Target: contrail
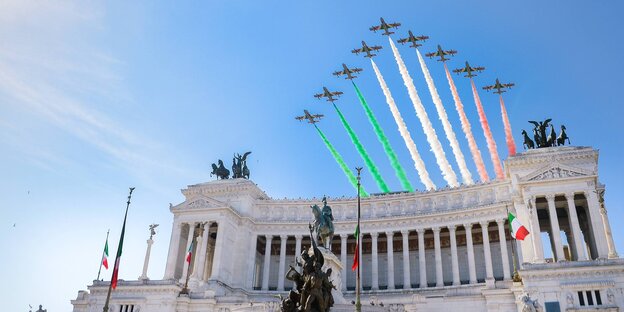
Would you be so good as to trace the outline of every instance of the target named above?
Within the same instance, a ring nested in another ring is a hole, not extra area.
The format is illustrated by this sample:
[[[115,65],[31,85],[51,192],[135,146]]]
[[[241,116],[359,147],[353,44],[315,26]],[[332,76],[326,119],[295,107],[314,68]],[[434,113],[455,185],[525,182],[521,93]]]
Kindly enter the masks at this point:
[[[435,86],[433,79],[420,52],[416,49],[420,65],[429,89],[431,96],[436,108],[439,118],[442,123],[444,131],[451,147],[456,161],[460,170],[463,182],[468,185],[474,184],[471,174],[466,164],[465,159],[458,142],[454,131],[450,122],[440,97]]]
[[[506,142],[508,149],[509,155],[513,157],[516,153],[516,147],[515,142],[513,138],[511,127],[502,95],[503,94],[499,95],[500,100],[501,112],[504,125],[505,134],[506,138]]]
[[[363,159],[367,167],[371,173],[379,188],[382,192],[387,193],[390,191],[374,163],[371,159],[366,151],[362,145],[359,139],[355,133],[346,120],[342,113],[334,103],[332,104],[338,114],[341,121],[346,130],[350,137],[353,143]]]
[[[403,119],[395,103],[391,93],[384,79],[374,61],[370,59],[380,85],[386,98],[387,103],[398,127],[400,133],[405,142],[420,178],[420,180],[425,186],[427,190],[434,190],[437,188],[430,178],[424,162],[421,157]]]
[[[434,129],[423,106],[409,73],[394,43],[390,40],[391,47],[405,85],[407,87],[409,95],[424,132],[434,154],[438,165],[446,182],[452,187],[458,187],[459,185],[456,175],[448,161]]]
[[[504,179],[504,176],[500,160],[497,149],[496,142],[495,142],[491,131],[484,111],[476,88],[473,79],[470,79],[472,88],[474,100],[476,105],[480,121],[484,134],[490,154],[491,160],[493,164],[497,179],[502,180]]]
[[[318,132],[326,146],[329,150],[349,180],[353,187],[357,190],[358,185],[357,179],[353,173],[346,164],[343,158],[333,146],[321,130],[315,125],[314,126]],[[362,186],[360,186],[360,191],[363,197],[368,197],[368,193],[364,190]]]
[[[471,125],[467,117],[456,87],[446,64],[445,62],[444,65],[447,79],[452,93],[455,104],[456,109],[460,117],[461,126],[469,145],[469,148],[476,166],[479,175],[482,182],[489,182],[489,177],[483,161],[481,153],[477,145],[473,134],[471,129]]]
[[[372,126],[387,155],[394,170],[396,175],[400,181],[403,188],[409,192],[413,192],[413,188],[407,177],[405,172],[401,165],[384,132],[366,101],[356,84],[352,81],[354,87],[360,102],[361,103]]]

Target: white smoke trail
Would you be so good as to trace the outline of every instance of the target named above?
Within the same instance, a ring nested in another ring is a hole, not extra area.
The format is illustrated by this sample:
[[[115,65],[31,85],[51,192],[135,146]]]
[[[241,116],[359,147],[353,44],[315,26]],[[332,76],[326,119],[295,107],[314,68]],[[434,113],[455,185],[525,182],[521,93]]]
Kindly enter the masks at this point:
[[[380,85],[386,98],[387,103],[398,127],[398,129],[409,151],[415,167],[419,175],[420,180],[425,186],[427,190],[435,190],[436,186],[430,178],[424,162],[422,159],[402,117],[397,107],[390,91],[383,77],[375,63],[371,58],[372,65]]]
[[[459,167],[464,183],[468,185],[474,184],[471,174],[467,167],[463,153],[460,148],[459,144],[440,97],[435,86],[434,82],[422,56],[417,48],[416,50],[420,65],[429,89],[430,93],[438,114],[439,118],[442,123],[444,131],[451,147],[456,161]]]
[[[408,93],[412,102],[424,132],[434,154],[438,165],[446,182],[452,187],[456,187],[459,186],[456,175],[448,161],[434,129],[431,123],[419,97],[411,77],[400,55],[398,50],[390,38],[390,44],[395,58],[405,85],[408,89]]]
[[[490,154],[496,176],[498,180],[504,180],[504,175],[500,159],[498,152],[496,143],[494,139],[487,119],[479,96],[476,87],[472,78],[470,80],[472,88],[474,100],[476,105],[479,117],[486,141]]]
[[[478,172],[482,182],[489,182],[489,177],[483,161],[481,153],[477,145],[473,134],[471,129],[471,125],[465,113],[463,104],[460,98],[456,87],[446,64],[444,64],[447,79],[454,99],[456,109],[460,117],[461,126],[469,145],[470,150]]]

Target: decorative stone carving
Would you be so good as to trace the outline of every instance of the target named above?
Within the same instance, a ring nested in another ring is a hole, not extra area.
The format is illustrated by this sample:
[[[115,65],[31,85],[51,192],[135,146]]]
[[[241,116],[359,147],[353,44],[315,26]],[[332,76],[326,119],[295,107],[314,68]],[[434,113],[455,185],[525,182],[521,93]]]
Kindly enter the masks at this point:
[[[581,176],[585,176],[586,174],[576,171],[559,167],[554,167],[539,174],[529,179],[528,181],[540,181],[552,179],[568,178]]]

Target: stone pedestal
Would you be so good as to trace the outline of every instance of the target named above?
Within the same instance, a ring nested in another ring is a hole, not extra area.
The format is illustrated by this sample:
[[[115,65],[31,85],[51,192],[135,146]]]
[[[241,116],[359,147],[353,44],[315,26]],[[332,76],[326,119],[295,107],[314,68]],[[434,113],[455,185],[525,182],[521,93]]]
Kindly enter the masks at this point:
[[[332,289],[332,294],[334,301],[334,305],[346,304],[347,302],[342,293],[342,276],[343,264],[332,252],[325,248],[319,246],[319,250],[320,250],[324,257],[324,264],[321,270],[325,271],[330,268],[333,269],[329,279],[335,285],[336,289]]]
[[[139,280],[149,280],[148,276],[147,278],[147,273],[149,262],[150,255],[151,251],[151,247],[153,243],[153,241],[151,238],[147,240],[147,247],[142,274],[139,278]]]

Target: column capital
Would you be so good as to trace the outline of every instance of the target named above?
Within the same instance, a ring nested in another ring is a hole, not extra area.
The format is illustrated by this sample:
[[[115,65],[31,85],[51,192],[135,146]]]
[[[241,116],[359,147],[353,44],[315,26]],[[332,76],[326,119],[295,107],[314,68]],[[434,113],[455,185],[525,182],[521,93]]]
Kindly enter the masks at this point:
[[[372,239],[377,239],[379,235],[379,233],[377,232],[371,232],[370,235]]]
[[[385,232],[385,233],[387,237],[392,237],[394,236],[394,232],[392,231],[389,231]]]
[[[343,239],[343,240],[348,238],[348,234],[340,234],[340,238]],[[299,237],[301,237],[300,235]]]
[[[439,234],[441,230],[441,228],[439,227],[433,227],[432,229],[435,234]]]
[[[480,221],[479,223],[483,229],[485,227],[487,228],[489,225],[490,221]]]
[[[473,223],[464,223],[463,225],[465,229],[472,229],[472,227]]]
[[[450,232],[455,232],[458,225],[454,224],[450,225],[447,226],[447,227]]]
[[[295,239],[298,241],[302,241],[303,237],[303,235],[294,235]]]
[[[498,225],[504,225],[504,224],[506,220],[507,219],[501,218],[499,218],[495,220]]]
[[[274,236],[274,235],[269,234],[265,234],[265,237],[267,241],[272,241],[272,240]]]
[[[409,236],[409,230],[401,230],[402,237],[403,236]]]
[[[575,192],[573,191],[569,191],[564,194],[566,198],[566,199],[571,200],[569,199],[574,200],[574,198]]]
[[[288,235],[280,235],[280,240],[283,241],[287,240],[288,239]]]
[[[420,235],[424,234],[425,230],[424,228],[417,228],[416,230],[418,234],[419,235]]]
[[[555,196],[555,194],[553,193],[548,193],[550,194],[546,194],[545,197],[546,198],[548,202],[554,202]]]

